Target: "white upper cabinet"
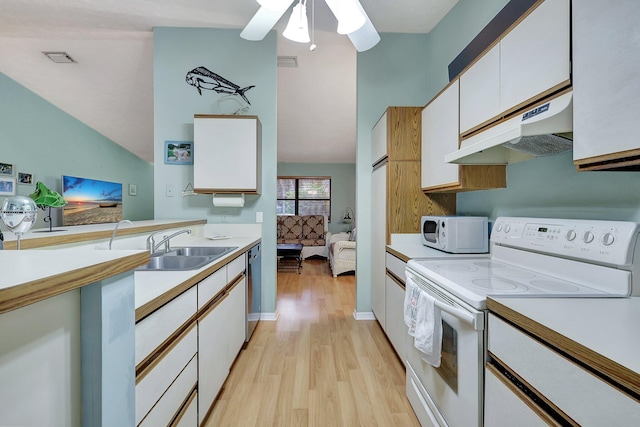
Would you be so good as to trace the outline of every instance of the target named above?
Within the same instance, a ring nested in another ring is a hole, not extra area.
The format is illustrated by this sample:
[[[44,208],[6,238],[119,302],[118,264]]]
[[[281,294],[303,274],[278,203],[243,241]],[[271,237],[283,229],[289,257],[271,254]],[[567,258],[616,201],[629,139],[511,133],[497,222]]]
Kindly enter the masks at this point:
[[[197,193],[239,193],[260,194],[261,158],[261,124],[256,116],[195,115],[194,120],[194,188]]]
[[[580,171],[639,165],[640,142],[638,138],[637,117],[640,106],[640,80],[637,73],[640,68],[640,10],[637,0],[616,1],[614,6],[608,2],[590,0],[573,2],[573,6],[574,116],[574,161]]]
[[[470,130],[496,117],[501,113],[500,102],[500,45],[495,45],[470,68],[460,76],[460,93],[465,95],[460,97],[460,134],[465,134]]]
[[[460,132],[463,136],[500,119],[562,88],[569,86],[571,82],[570,19],[570,0],[545,0],[515,26],[469,68],[460,77]]]
[[[500,41],[500,104],[503,111],[518,107],[542,95],[565,86],[571,78],[570,49],[570,0],[545,0]]]
[[[423,189],[441,186],[459,182],[459,166],[455,164],[449,164],[444,161],[444,156],[449,153],[458,150],[459,140],[458,121],[459,117],[458,112],[459,82],[456,80],[428,104],[422,111],[422,151],[421,174],[421,184]]]

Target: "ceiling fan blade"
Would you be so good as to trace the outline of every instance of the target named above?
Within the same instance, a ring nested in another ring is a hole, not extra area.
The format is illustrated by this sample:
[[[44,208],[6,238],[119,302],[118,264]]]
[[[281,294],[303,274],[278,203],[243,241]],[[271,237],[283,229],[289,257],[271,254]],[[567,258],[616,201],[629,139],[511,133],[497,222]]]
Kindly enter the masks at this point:
[[[277,10],[269,10],[264,7],[260,7],[260,8],[249,22],[240,34],[241,38],[253,41],[261,41],[286,11],[293,2],[294,0],[288,0],[282,3],[282,8]]]
[[[358,52],[362,52],[368,50],[376,45],[380,41],[380,37],[376,29],[358,0],[354,0],[357,6],[366,19],[365,24],[360,29],[348,34],[348,36]]]

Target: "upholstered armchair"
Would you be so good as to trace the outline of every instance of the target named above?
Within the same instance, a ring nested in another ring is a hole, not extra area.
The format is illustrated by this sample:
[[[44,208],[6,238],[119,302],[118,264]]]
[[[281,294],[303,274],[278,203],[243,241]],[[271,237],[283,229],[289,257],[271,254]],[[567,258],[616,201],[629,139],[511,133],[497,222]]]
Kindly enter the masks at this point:
[[[337,233],[330,236],[329,251],[329,258],[331,270],[334,277],[342,273],[356,270],[356,244],[355,240],[350,240],[350,236],[355,237],[355,233]]]

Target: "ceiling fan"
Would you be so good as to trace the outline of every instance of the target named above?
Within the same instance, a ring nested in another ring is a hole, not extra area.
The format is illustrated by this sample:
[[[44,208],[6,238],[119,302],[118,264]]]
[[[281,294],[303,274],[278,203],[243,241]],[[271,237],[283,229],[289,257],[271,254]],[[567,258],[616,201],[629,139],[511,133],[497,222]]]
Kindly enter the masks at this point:
[[[380,40],[380,37],[358,0],[325,0],[329,8],[338,20],[338,33],[347,35],[359,53],[374,47]],[[254,41],[262,40],[288,9],[295,0],[255,0],[260,4],[260,8],[243,30],[240,35],[244,39]],[[306,9],[307,0],[299,0],[293,9],[289,24],[283,35],[292,40],[304,43],[309,42]]]

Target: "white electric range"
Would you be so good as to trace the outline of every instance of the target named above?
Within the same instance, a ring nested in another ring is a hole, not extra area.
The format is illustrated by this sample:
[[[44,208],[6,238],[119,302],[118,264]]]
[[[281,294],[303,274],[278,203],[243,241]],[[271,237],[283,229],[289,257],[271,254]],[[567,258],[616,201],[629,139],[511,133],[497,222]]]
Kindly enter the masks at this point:
[[[481,426],[483,422],[483,396],[484,382],[483,369],[486,359],[486,297],[491,296],[509,297],[602,298],[640,296],[639,276],[640,262],[639,225],[633,222],[501,217],[495,222],[491,236],[490,254],[482,258],[467,258],[463,257],[408,261],[405,274],[408,280],[435,299],[435,307],[442,319],[442,356],[440,366],[436,368],[424,361],[419,351],[409,344],[407,355],[407,395],[423,426]]]

